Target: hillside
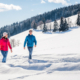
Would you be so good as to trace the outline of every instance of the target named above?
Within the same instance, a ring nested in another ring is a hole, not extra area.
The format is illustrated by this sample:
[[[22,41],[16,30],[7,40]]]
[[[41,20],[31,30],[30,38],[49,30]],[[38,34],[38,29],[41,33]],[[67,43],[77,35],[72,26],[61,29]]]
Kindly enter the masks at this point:
[[[78,14],[76,14],[76,15],[65,18],[67,21],[70,27],[74,27],[78,25],[76,24],[77,22]],[[47,28],[50,29],[50,25],[52,30],[53,28],[54,30],[54,21],[52,22],[46,23]],[[44,24],[40,25],[37,27],[37,30],[41,30],[41,26],[43,28],[44,26]],[[58,23],[58,27],[60,27],[60,19],[55,21],[59,22]]]
[[[74,4],[76,5],[72,5],[61,8],[55,9],[51,11],[43,13],[44,14],[37,15],[27,19],[20,22],[16,22],[9,25],[6,25],[0,28],[0,39],[1,37],[3,32],[5,31],[9,33],[9,36],[12,36],[18,34],[27,30],[28,30],[34,26],[35,23],[36,27],[42,24],[44,19],[46,23],[49,21],[51,22],[57,20],[58,20],[62,17],[66,18],[72,16],[76,15],[80,10],[80,4]]]
[[[42,32],[37,30],[32,33],[36,36],[38,43],[36,48],[34,48],[33,55],[33,59],[32,61],[28,61],[28,53],[27,48],[25,51],[23,48],[24,38],[25,40],[26,35],[28,35],[28,31],[21,33],[10,38],[11,39],[20,40],[20,46],[18,47],[13,48],[13,53],[11,53],[9,52],[6,64],[1,63],[2,56],[0,53],[0,79],[3,80],[36,80],[34,79],[42,80],[46,79],[47,80],[77,80],[75,79],[80,80],[79,73],[80,75],[80,28],[76,26],[72,28],[71,27],[69,31],[58,33],[51,33],[53,34],[46,33],[42,33]]]

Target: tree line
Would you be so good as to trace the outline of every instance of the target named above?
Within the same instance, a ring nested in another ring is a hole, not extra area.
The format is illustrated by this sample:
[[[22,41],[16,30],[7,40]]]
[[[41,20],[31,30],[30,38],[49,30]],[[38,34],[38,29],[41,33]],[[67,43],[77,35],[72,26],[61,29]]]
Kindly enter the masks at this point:
[[[44,24],[44,28],[43,26],[44,29],[43,30],[42,28],[43,32],[47,30],[46,27],[46,25],[45,24],[50,22],[54,21],[55,22],[54,26],[54,30],[52,31],[56,31],[56,27],[57,23],[56,20],[61,19],[61,23],[60,26],[59,31],[65,31],[66,28],[67,31],[68,27],[67,22],[68,21],[64,20],[63,19],[73,15],[76,15],[80,10],[80,4],[76,4],[76,5],[67,6],[67,7],[60,8],[47,12],[44,13],[30,18],[23,21],[14,23],[10,25],[6,25],[6,26],[0,28],[0,39],[2,37],[2,33],[5,31],[8,32],[9,36],[9,37],[17,34],[22,32],[31,28],[37,29],[37,26],[39,26],[43,24]],[[63,27],[64,24],[65,28]],[[50,27],[51,29],[51,26]]]

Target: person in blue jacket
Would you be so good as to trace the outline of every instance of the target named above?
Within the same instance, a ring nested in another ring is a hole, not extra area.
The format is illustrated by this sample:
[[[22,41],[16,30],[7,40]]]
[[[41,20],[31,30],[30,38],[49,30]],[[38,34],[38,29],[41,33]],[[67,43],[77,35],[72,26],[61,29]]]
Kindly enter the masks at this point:
[[[24,50],[27,42],[27,46],[29,53],[29,59],[32,59],[32,55],[34,44],[35,42],[35,48],[37,44],[37,42],[35,36],[31,33],[34,31],[30,30],[29,31],[28,37],[27,35],[24,42]]]

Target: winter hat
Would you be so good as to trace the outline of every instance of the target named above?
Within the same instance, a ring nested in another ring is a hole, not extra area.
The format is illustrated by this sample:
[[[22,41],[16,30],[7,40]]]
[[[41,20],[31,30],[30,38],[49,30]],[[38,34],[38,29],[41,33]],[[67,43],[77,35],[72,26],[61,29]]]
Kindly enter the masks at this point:
[[[9,34],[6,32],[4,32],[3,34],[3,38],[4,37]]]

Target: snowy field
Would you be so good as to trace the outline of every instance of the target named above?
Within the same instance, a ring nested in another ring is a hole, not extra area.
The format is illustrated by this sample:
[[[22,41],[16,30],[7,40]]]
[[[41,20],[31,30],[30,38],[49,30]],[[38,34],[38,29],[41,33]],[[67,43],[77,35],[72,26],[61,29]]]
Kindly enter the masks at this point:
[[[9,50],[7,61],[7,63],[1,63],[2,57],[1,52],[0,55],[0,80],[45,80],[43,79],[48,80],[80,80],[79,74],[80,76],[80,28],[78,27],[73,27],[75,25],[77,17],[77,15],[71,17],[69,17],[69,20],[72,21],[72,27],[69,31],[63,32],[49,33],[51,32],[43,33],[40,31],[39,30],[33,31],[33,33],[36,37],[38,43],[36,49],[34,46],[33,54],[33,58],[30,62],[28,59],[28,55],[29,55],[26,45],[26,50],[23,49],[23,45],[25,37],[27,36],[29,31],[26,31],[12,37],[9,39],[15,39],[16,41],[18,40],[20,41],[20,45],[17,47],[13,48],[13,53],[9,53],[11,52]],[[51,26],[53,27],[54,22],[51,22]],[[60,20],[58,20],[59,25],[60,24]],[[49,26],[50,26],[50,23],[46,24]],[[66,19],[68,20],[68,18]]]
[[[69,30],[70,31],[65,32],[57,33],[59,32],[53,33],[43,33],[40,31],[34,31],[33,33],[36,37],[38,43],[36,49],[34,46],[33,57],[32,61],[28,61],[28,51],[26,46],[26,50],[23,49],[23,45],[26,35],[28,35],[28,31],[26,31],[10,38],[11,39],[20,40],[20,46],[18,47],[13,48],[13,53],[10,53],[10,50],[9,52],[7,60],[7,63],[1,63],[2,57],[1,52],[0,55],[0,80],[80,80],[80,28],[76,27]]]

